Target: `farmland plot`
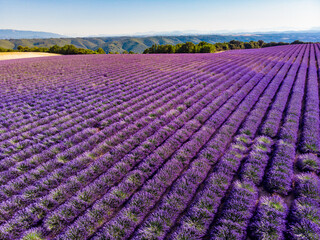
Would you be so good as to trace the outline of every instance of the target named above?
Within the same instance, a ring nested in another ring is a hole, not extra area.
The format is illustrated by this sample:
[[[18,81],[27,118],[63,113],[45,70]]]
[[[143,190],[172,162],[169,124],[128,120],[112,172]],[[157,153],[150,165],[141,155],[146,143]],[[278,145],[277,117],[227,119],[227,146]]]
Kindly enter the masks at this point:
[[[258,49],[228,51],[217,54],[123,55],[60,56],[37,59],[3,60],[0,64],[0,239],[166,239],[174,240],[193,239],[320,239],[320,184],[318,175],[320,171],[319,86],[320,45],[316,44],[282,46]]]

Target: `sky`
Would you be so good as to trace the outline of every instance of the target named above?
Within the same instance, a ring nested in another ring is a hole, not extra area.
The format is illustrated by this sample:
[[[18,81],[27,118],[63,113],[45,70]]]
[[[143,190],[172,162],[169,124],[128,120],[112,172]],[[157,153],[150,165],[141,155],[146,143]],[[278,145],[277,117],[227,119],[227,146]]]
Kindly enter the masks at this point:
[[[69,36],[114,35],[128,35],[137,33],[152,32],[185,31],[212,32],[238,32],[300,30],[316,28],[320,31],[320,0],[161,0],[86,0],[0,0],[0,29],[13,29],[51,32]]]

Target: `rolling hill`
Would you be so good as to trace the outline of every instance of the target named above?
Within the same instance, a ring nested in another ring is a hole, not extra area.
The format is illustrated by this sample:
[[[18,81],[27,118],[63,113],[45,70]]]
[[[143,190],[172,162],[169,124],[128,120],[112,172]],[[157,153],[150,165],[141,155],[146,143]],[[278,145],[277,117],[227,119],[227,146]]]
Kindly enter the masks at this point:
[[[150,47],[154,44],[173,44],[184,43],[188,41],[195,43],[199,43],[201,41],[205,41],[210,43],[225,42],[233,40],[246,41],[246,42],[251,41],[263,40],[266,42],[292,42],[295,40],[310,42],[320,42],[320,31],[318,32],[293,32],[271,33],[234,34],[222,35],[192,35],[170,36],[159,36],[137,37],[126,36],[116,37],[99,37],[77,38],[51,38],[45,39],[41,38],[31,39],[0,39],[0,47],[14,49],[16,49],[19,45],[31,47],[49,47],[56,44],[60,46],[63,46],[67,44],[72,44],[79,48],[83,48],[95,50],[101,47],[107,52],[115,52],[132,51],[136,53],[142,53],[144,49]]]

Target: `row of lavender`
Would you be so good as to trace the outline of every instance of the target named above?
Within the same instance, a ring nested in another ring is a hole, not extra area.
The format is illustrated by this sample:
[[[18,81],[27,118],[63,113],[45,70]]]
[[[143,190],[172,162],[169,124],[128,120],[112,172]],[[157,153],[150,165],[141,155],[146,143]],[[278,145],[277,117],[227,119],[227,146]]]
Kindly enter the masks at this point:
[[[0,117],[0,239],[90,239],[201,239],[205,237],[215,239],[243,239],[249,237],[255,239],[316,239],[320,236],[318,217],[319,184],[317,175],[319,171],[319,105],[318,82],[320,53],[318,44],[311,44],[200,55],[109,56],[67,56],[60,58],[6,61],[0,64],[4,98],[0,100],[3,113]],[[299,171],[310,171],[306,175]]]

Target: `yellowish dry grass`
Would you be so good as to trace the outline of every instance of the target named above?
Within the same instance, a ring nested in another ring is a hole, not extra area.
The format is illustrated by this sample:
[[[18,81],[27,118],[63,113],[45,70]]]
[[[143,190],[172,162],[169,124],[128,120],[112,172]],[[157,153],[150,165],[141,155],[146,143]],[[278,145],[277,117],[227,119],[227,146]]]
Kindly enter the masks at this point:
[[[7,60],[12,59],[27,58],[42,57],[51,56],[57,56],[61,54],[48,53],[38,52],[0,52],[0,60]]]

